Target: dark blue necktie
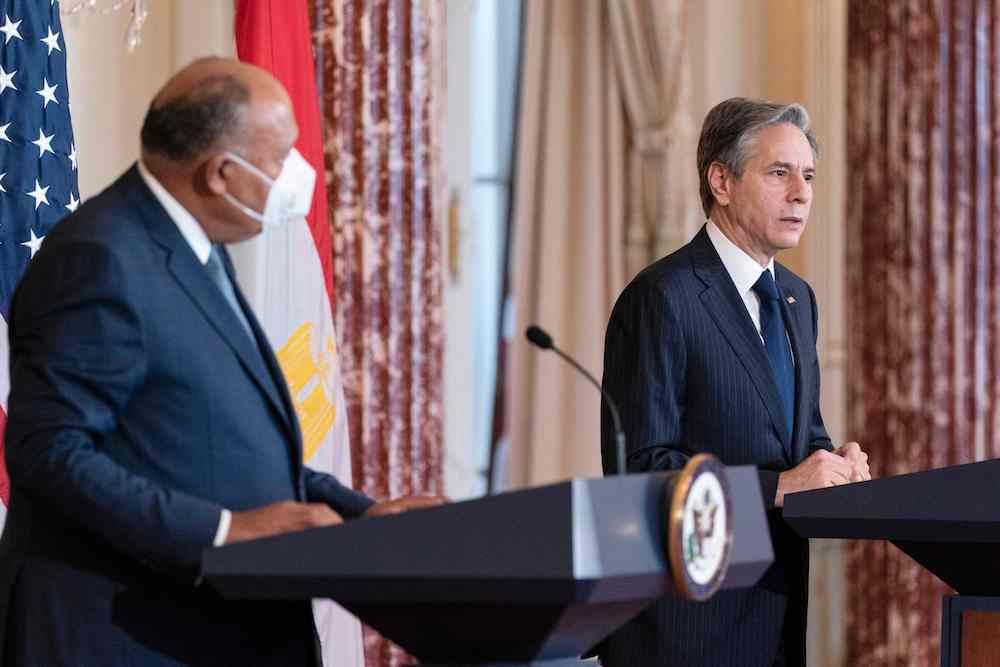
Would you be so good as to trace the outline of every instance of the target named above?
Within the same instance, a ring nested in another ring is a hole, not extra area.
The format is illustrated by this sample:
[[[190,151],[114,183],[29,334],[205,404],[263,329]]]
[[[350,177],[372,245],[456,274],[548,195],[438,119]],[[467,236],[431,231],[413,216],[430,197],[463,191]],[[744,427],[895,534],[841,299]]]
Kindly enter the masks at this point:
[[[770,270],[765,270],[752,288],[760,299],[760,325],[765,348],[776,380],[779,395],[786,418],[787,432],[790,436],[793,427],[795,384],[793,364],[779,301],[780,296]]]

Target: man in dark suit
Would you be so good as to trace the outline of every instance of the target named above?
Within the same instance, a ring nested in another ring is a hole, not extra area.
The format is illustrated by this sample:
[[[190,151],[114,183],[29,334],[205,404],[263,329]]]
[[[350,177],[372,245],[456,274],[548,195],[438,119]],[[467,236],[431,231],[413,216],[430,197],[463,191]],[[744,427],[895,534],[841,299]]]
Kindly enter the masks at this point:
[[[612,667],[805,665],[808,547],[781,519],[780,510],[786,493],[869,479],[867,456],[855,442],[834,450],[820,414],[816,299],[808,284],[773,259],[778,251],[796,246],[809,216],[817,148],[804,108],[738,98],[719,103],[706,117],[697,150],[701,197],[708,222],[689,244],[646,268],[622,292],[613,310],[606,335],[604,387],[619,404],[629,447],[628,469],[637,472],[680,469],[696,452],[712,453],[728,465],[757,465],[777,561],[752,589],[720,592],[704,604],[670,597],[649,608],[609,638],[600,650],[604,664]],[[605,412],[602,451],[605,473],[615,472],[614,432]]]
[[[0,627],[5,665],[309,665],[318,663],[310,603],[229,603],[197,584],[200,555],[207,547],[405,509],[435,501],[409,498],[380,504],[303,465],[301,438],[292,402],[271,348],[237,287],[223,243],[240,241],[306,212],[315,175],[292,148],[298,135],[290,100],[280,84],[262,70],[233,61],[209,58],[192,64],[170,80],[153,101],[143,127],[141,161],[54,229],[32,262],[12,301],[11,380],[6,458],[11,480],[11,504],[0,548]]]

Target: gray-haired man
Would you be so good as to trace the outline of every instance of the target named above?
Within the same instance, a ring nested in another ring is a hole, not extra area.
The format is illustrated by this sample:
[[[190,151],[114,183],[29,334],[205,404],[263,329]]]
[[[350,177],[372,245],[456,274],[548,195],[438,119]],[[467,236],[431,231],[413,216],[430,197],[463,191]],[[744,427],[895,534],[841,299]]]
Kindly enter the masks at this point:
[[[705,604],[667,598],[633,620],[601,646],[603,664],[613,667],[680,665],[805,665],[808,545],[781,520],[780,511],[786,493],[869,479],[867,456],[855,442],[834,450],[819,410],[819,371],[816,351],[817,309],[814,293],[806,282],[772,259],[779,250],[796,247],[809,217],[817,150],[805,108],[736,97],[718,104],[706,117],[699,142],[698,165],[701,198],[708,222],[689,244],[646,268],[626,287],[615,305],[606,334],[604,387],[620,405],[629,445],[628,468],[633,472],[678,469],[697,452],[711,452],[728,465],[757,465],[777,561],[755,588],[720,593]],[[615,465],[613,430],[605,413],[602,449],[605,471],[612,472]]]

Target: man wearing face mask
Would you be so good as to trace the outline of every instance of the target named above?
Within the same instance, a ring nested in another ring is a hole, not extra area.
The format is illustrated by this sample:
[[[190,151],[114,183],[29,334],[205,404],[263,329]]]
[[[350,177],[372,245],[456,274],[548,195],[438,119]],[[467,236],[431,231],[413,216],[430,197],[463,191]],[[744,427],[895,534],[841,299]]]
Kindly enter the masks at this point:
[[[307,213],[316,174],[293,147],[298,133],[290,101],[282,86],[263,70],[234,61],[210,58],[193,63],[170,80],[152,102],[142,129],[142,158],[117,181],[56,226],[34,258],[13,299],[11,323],[11,384],[5,454],[11,481],[11,504],[0,547],[0,625],[5,665],[314,665],[319,663],[309,602],[227,603],[197,583],[200,555],[208,547],[432,504],[439,499],[411,498],[379,503],[303,466],[301,438],[292,403],[272,350],[236,284],[223,243],[237,242]]]

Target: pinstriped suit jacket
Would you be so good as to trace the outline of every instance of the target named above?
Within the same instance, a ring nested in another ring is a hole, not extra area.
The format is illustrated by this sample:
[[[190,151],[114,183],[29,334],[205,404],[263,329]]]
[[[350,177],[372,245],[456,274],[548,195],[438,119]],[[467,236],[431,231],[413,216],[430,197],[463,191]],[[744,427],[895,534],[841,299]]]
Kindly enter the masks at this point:
[[[773,505],[779,473],[796,465],[817,448],[832,448],[819,409],[819,371],[816,349],[817,305],[809,284],[776,262],[775,274],[795,362],[795,418],[791,439],[784,431],[778,391],[763,344],[739,294],[703,227],[689,244],[646,268],[623,290],[612,312],[606,336],[603,386],[619,405],[628,445],[628,468],[633,472],[679,469],[696,453],[709,451],[728,465],[757,465],[777,560],[756,587],[722,592],[703,604],[669,598],[655,604],[611,636],[600,648],[603,664],[615,667],[682,665],[770,666],[781,644],[789,665],[804,665],[809,546],[786,525]],[[602,417],[602,456],[606,475],[615,472],[614,430],[607,410]]]

